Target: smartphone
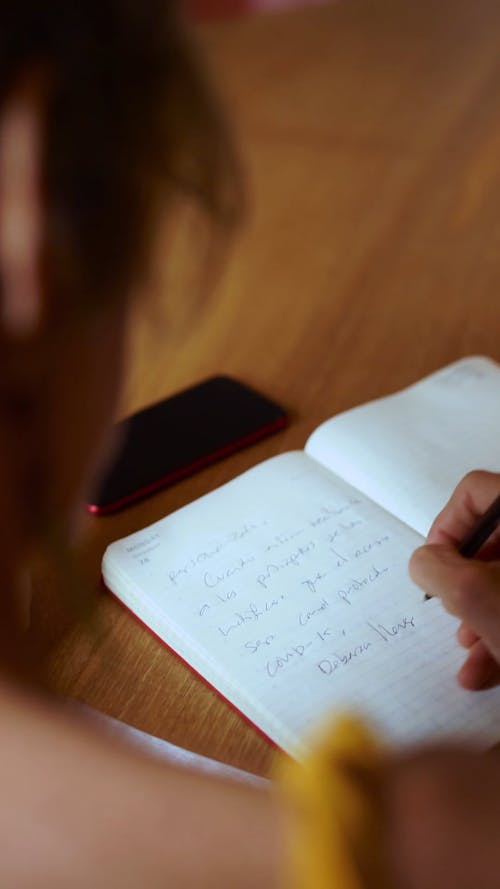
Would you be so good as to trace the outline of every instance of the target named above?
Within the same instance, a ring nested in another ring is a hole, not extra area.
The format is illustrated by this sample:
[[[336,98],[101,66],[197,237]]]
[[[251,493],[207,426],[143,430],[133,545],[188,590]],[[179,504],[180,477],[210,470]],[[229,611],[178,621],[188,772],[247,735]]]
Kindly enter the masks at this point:
[[[109,514],[133,503],[260,439],[277,431],[287,424],[287,416],[282,407],[245,385],[227,376],[216,376],[153,405],[132,415],[118,424],[118,439],[121,443],[118,455],[87,502],[88,511],[98,515]]]

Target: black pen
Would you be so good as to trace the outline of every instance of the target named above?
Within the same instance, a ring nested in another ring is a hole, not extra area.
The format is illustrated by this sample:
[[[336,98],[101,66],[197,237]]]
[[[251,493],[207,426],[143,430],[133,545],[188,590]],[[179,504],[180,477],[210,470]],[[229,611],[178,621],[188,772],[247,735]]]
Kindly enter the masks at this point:
[[[458,548],[459,553],[466,558],[470,558],[474,557],[483,545],[496,529],[500,521],[500,495],[499,495],[462,541]]]
[[[463,556],[467,558],[473,558],[496,529],[500,522],[500,494],[467,534],[458,547],[458,552]],[[426,594],[425,601],[433,597]]]

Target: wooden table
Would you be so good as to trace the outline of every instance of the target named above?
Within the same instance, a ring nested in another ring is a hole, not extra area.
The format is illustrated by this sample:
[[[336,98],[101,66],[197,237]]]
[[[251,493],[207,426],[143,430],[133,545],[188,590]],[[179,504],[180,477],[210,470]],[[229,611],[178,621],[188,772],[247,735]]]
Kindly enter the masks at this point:
[[[286,404],[292,416],[289,429],[222,462],[117,516],[90,520],[84,556],[92,587],[98,592],[100,559],[107,542],[158,519],[270,455],[303,445],[308,434],[323,419],[353,405],[397,389],[463,354],[486,353],[500,359],[499,313],[500,265],[500,4],[495,0],[346,0],[337,5],[245,19],[204,28],[200,38],[235,125],[247,174],[250,203],[247,221],[231,250],[220,284],[205,305],[194,307],[188,333],[170,332],[176,303],[161,277],[155,302],[137,309],[131,340],[130,371],[122,411],[133,410],[213,373],[232,373]],[[54,643],[48,668],[54,686],[143,729],[200,752],[263,774],[269,769],[272,746],[107,595],[99,599],[97,625],[58,638],[64,622],[53,601],[37,614],[34,630]]]

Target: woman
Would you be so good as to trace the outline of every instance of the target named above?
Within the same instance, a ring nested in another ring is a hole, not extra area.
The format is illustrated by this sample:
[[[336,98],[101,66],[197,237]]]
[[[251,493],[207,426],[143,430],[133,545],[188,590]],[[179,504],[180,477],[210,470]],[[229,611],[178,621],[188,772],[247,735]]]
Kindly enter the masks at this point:
[[[273,792],[180,772],[117,745],[65,711],[41,689],[24,640],[25,568],[37,550],[55,552],[75,534],[74,519],[83,489],[105,454],[121,373],[124,325],[130,294],[145,272],[156,221],[178,194],[197,198],[219,222],[230,222],[236,207],[234,167],[227,139],[201,76],[166,0],[88,0],[84,5],[58,0],[11,0],[0,8],[0,312],[1,396],[0,483],[4,520],[0,545],[3,580],[0,632],[2,667],[0,686],[0,886],[4,889],[166,887],[277,887],[286,884],[290,811]],[[400,888],[498,886],[488,839],[492,825],[500,825],[500,767],[466,753],[427,753],[381,766],[385,865]],[[467,568],[468,583],[475,584],[472,569],[484,580],[488,610],[475,620],[479,595],[454,598],[455,580],[465,569],[452,544],[470,518],[466,514],[456,528],[453,502],[441,522],[452,543],[416,556],[415,578],[469,622],[460,637],[472,647],[469,662],[497,669],[500,634],[495,597],[500,585],[494,566]],[[479,508],[499,479],[467,482]],[[470,806],[449,797],[462,781],[474,805]],[[483,856],[469,867],[466,849]],[[456,863],[452,882],[446,868]]]
[[[275,885],[279,818],[271,796],[231,784],[185,776],[114,746],[68,716],[34,690],[28,664],[23,631],[24,568],[34,550],[63,547],[62,537],[71,535],[81,493],[107,445],[120,379],[124,325],[130,293],[145,272],[156,221],[178,194],[199,199],[218,222],[227,223],[235,209],[232,157],[217,113],[169,4],[153,0],[140,4],[126,0],[89,0],[84,4],[16,0],[0,10],[0,140],[1,404],[0,479],[5,520],[1,545],[3,580],[1,624],[3,675],[0,698],[0,767],[2,795],[1,887],[229,886]]]

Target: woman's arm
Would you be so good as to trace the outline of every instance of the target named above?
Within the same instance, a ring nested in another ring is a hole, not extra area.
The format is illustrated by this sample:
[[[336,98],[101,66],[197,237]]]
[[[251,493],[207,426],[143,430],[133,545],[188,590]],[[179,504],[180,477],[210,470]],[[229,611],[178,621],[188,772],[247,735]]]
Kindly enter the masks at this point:
[[[54,703],[35,698],[11,685],[0,686],[0,885],[4,889],[120,889],[200,889],[230,887],[234,889],[274,889],[279,886],[284,851],[282,815],[273,791],[177,770],[126,749],[59,710]]]
[[[386,849],[394,889],[498,889],[500,882],[500,754],[496,751],[483,755],[458,748],[444,747],[394,757],[387,763],[384,778]]]

